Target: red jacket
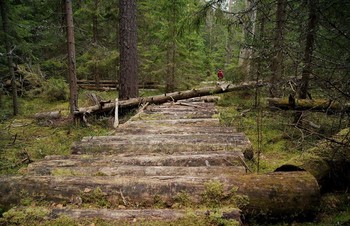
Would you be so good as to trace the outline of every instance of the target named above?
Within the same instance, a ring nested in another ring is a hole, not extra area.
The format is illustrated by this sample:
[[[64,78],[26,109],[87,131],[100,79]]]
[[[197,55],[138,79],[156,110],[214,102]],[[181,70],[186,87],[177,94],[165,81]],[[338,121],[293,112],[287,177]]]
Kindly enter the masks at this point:
[[[218,78],[221,79],[224,77],[222,70],[219,70],[217,76],[218,74]]]

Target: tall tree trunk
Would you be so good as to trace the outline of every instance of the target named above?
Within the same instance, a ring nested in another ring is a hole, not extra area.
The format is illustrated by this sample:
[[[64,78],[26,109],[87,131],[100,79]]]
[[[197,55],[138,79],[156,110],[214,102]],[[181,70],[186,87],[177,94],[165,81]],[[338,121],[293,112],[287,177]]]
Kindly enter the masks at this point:
[[[256,33],[256,17],[257,15],[256,4],[255,0],[246,0],[246,9],[248,12],[249,17],[249,21],[244,21],[243,24],[243,45],[241,49],[239,59],[238,66],[241,67],[244,76],[243,80],[248,80],[248,79],[253,77],[252,68],[252,63],[253,49],[252,44],[254,37]]]
[[[306,99],[309,94],[308,91],[309,83],[312,67],[312,57],[314,48],[314,44],[316,35],[317,23],[318,23],[317,19],[317,12],[318,0],[309,0],[308,3],[308,12],[309,10],[308,23],[306,33],[305,47],[304,51],[303,64],[304,66],[302,70],[302,77],[298,95],[299,95],[299,99]],[[294,123],[298,124],[302,123],[302,112],[296,112],[296,113],[294,117]]]
[[[302,79],[301,86],[299,92],[299,98],[302,99],[306,99],[308,94],[308,89],[310,77],[312,69],[312,57],[314,48],[314,44],[316,35],[317,23],[318,23],[317,19],[317,12],[318,0],[309,0],[308,3],[309,16],[308,20],[308,24],[306,33],[307,33],[305,44],[304,56],[303,60],[304,66],[302,72]]]
[[[5,42],[8,65],[11,78],[12,95],[13,109],[13,114],[16,115],[19,113],[19,109],[17,97],[17,91],[16,80],[13,62],[13,57],[11,48],[10,37],[10,30],[8,16],[7,17],[8,9],[6,4],[6,0],[0,0],[1,14],[3,25],[3,29],[5,36],[4,38]]]
[[[138,72],[137,39],[136,8],[136,0],[119,0],[120,20],[119,24],[120,28],[119,32],[120,38],[120,54],[119,87],[119,99],[126,99],[133,98],[138,96]]]
[[[168,18],[169,18],[168,24],[170,24],[170,40],[169,44],[167,48],[167,67],[166,71],[167,71],[165,82],[166,80],[166,86],[165,91],[166,93],[175,91],[176,80],[175,82],[176,67],[176,41],[175,39],[177,31],[176,26],[177,16],[176,9],[175,5],[174,5],[172,9]],[[173,0],[173,4],[176,4],[174,1]]]
[[[97,44],[98,40],[98,18],[97,16],[98,12],[98,8],[99,0],[95,0],[94,3],[94,8],[92,22],[93,41],[94,44]]]
[[[228,30],[228,36],[226,42],[226,67],[230,65],[232,63],[233,51],[234,33],[234,29],[233,24],[229,24],[227,28]],[[233,0],[229,0],[228,5],[228,11],[231,12],[232,12],[232,8]],[[231,16],[230,14],[229,17]]]
[[[286,0],[277,0],[276,21],[276,28],[273,46],[274,46],[273,51],[274,49],[275,53],[272,59],[271,71],[272,73],[271,78],[270,97],[274,97],[278,96],[278,89],[275,84],[279,81],[282,76],[283,70],[283,62],[284,56],[283,52],[284,38],[284,32],[286,16]]]
[[[94,3],[94,11],[92,21],[93,25],[92,29],[93,35],[93,44],[96,50],[97,50],[98,38],[98,10],[99,0],[95,0]],[[100,88],[100,78],[98,70],[96,57],[94,57],[94,63],[93,72],[95,80],[96,87],[99,88]]]
[[[70,111],[73,116],[74,112],[78,110],[78,95],[77,86],[76,69],[75,48],[74,28],[73,19],[72,4],[72,0],[66,0],[65,3],[66,12],[67,34],[68,59],[68,77],[70,89]]]

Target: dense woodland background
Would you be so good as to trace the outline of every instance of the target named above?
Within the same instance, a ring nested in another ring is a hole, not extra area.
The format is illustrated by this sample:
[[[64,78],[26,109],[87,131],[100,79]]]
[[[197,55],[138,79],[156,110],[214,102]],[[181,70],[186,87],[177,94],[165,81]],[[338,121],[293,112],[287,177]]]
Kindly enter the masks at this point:
[[[153,82],[166,85],[166,91],[187,89],[210,76],[214,76],[220,67],[224,70],[226,80],[235,81],[262,79],[269,80],[273,83],[270,96],[290,95],[284,90],[294,84],[284,84],[282,80],[290,76],[312,75],[313,80],[312,84],[320,88],[324,97],[341,101],[349,98],[349,3],[343,0],[327,1],[316,0],[304,1],[289,1],[285,0],[269,1],[203,1],[175,0],[173,1],[137,1],[137,14],[139,67],[138,74],[140,83]],[[64,1],[15,1],[7,1],[7,8],[3,11],[8,16],[8,31],[6,35],[2,30],[0,75],[3,93],[9,90],[4,88],[10,78],[6,55],[11,54],[16,72],[17,82],[31,87],[29,91],[21,89],[20,96],[29,96],[38,95],[48,90],[42,86],[45,81],[62,82],[66,81],[66,30]],[[89,1],[73,1],[76,47],[77,79],[118,79],[119,43],[118,3],[113,1],[87,0]],[[10,42],[10,52],[6,51],[5,36]],[[298,93],[298,86],[293,90]]]
[[[350,2],[346,0],[209,0],[137,0],[137,58],[138,62],[137,79],[132,81],[141,85],[158,84],[161,90],[151,91],[140,90],[139,96],[191,89],[198,86],[200,82],[217,81],[216,73],[219,68],[223,69],[226,81],[236,83],[261,80],[268,82],[268,86],[224,95],[219,102],[220,116],[223,124],[236,126],[248,135],[260,157],[249,163],[253,170],[270,171],[283,162],[315,145],[321,139],[329,139],[341,130],[349,126],[350,74]],[[0,168],[5,173],[14,173],[13,169],[18,170],[18,163],[26,152],[34,159],[43,157],[47,154],[66,154],[71,142],[87,134],[108,134],[109,119],[98,119],[94,128],[61,126],[63,124],[39,124],[30,129],[21,131],[11,126],[16,124],[15,120],[21,120],[20,125],[26,124],[21,117],[28,117],[36,112],[63,109],[68,110],[69,80],[67,69],[66,19],[65,1],[51,0],[0,0],[1,11],[0,50],[0,121],[4,132],[0,132],[3,150],[0,161],[5,167]],[[122,84],[127,81],[120,81],[120,43],[121,38],[118,0],[75,0],[73,5],[76,57],[76,75],[78,80],[114,80]],[[337,103],[340,107],[336,113],[326,107],[319,112],[313,112],[312,108],[305,111],[272,111],[265,109],[267,97],[277,98],[308,99],[313,101],[324,100]],[[87,91],[79,89],[79,107],[90,105],[85,95]],[[98,93],[104,98],[115,99],[117,91]],[[30,143],[30,138],[23,138],[24,134],[32,134],[36,140],[42,140],[46,144]],[[11,85],[11,69],[15,78],[16,93]],[[349,146],[349,133],[341,145]],[[339,204],[332,199],[325,208]],[[47,138],[48,134],[55,134],[56,138]],[[18,95],[18,100],[12,100],[14,94]],[[350,221],[348,213],[345,221]],[[63,144],[57,148],[58,143]]]

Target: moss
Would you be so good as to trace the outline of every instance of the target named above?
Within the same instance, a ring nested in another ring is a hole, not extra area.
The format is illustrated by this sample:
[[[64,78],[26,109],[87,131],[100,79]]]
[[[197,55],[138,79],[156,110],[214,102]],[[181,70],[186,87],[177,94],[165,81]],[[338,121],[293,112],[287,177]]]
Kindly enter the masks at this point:
[[[109,176],[107,174],[100,171],[99,171],[92,176]]]
[[[44,221],[49,214],[50,212],[47,208],[43,207],[36,206],[32,206],[24,209],[16,208],[14,208],[3,214],[4,222],[9,225],[34,225],[40,222]]]
[[[223,205],[223,200],[225,197],[223,184],[221,182],[217,181],[211,181],[204,184],[205,189],[203,193],[202,194],[202,201],[206,206],[213,207],[219,207]]]
[[[179,208],[184,207],[191,207],[193,202],[191,199],[191,196],[187,193],[183,191],[179,192],[174,198],[175,204],[174,203],[173,208],[175,207]]]
[[[81,197],[83,205],[101,207],[107,207],[107,208],[112,206],[108,199],[107,195],[98,187],[93,190],[88,190],[81,192]]]

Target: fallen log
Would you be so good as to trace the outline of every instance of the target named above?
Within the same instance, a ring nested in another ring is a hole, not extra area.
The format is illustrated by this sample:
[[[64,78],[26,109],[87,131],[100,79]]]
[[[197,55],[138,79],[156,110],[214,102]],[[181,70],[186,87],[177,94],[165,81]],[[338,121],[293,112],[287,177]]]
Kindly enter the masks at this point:
[[[296,99],[290,96],[287,100],[287,98],[267,98],[268,104],[270,108],[275,108],[285,110],[305,110],[318,111],[330,113],[341,112],[346,112],[350,113],[350,103],[344,104],[342,104],[339,102],[331,100],[319,99],[310,100],[308,99]]]
[[[261,81],[257,82],[246,82],[238,84],[227,83],[223,83],[216,85],[218,86],[207,87],[189,90],[176,92],[153,96],[147,97],[133,98],[126,100],[120,100],[118,107],[119,109],[126,108],[136,107],[146,103],[153,104],[159,104],[164,103],[170,101],[175,101],[183,99],[187,99],[191,98],[223,93],[241,90],[249,89],[266,85],[265,83]],[[73,113],[75,116],[80,117],[85,114],[92,113],[96,114],[100,113],[113,111],[115,107],[115,103],[109,103],[102,106],[98,105],[83,108],[79,108],[79,110]]]
[[[281,171],[297,171],[304,170],[312,174],[317,180],[321,190],[323,192],[338,190],[347,190],[350,186],[350,133],[349,129],[344,129],[332,138],[326,139],[318,143],[318,145],[306,151],[299,156],[292,159],[275,170],[276,172]]]
[[[43,120],[58,119],[61,117],[61,111],[55,111],[51,112],[46,112],[36,113],[34,116],[35,119],[39,120]]]
[[[128,177],[111,176],[79,177],[25,176],[14,176],[0,177],[0,207],[5,208],[20,202],[24,198],[32,198],[36,200],[51,201],[58,203],[74,203],[77,199],[84,203],[84,197],[99,187],[101,199],[111,202],[110,206],[123,204],[128,207],[151,207],[160,201],[170,207],[178,202],[179,194],[186,194],[193,205],[204,204],[209,201],[206,195],[210,190],[210,183],[221,184],[219,193],[214,196],[215,200],[210,200],[219,203],[226,203],[232,206],[237,205],[241,208],[243,214],[247,216],[274,218],[288,218],[300,216],[309,216],[316,211],[319,201],[319,188],[317,182],[313,176],[306,172],[277,172],[266,174],[241,174],[229,176],[222,176],[210,178],[204,177],[176,176]],[[229,204],[230,200],[234,202]]]

